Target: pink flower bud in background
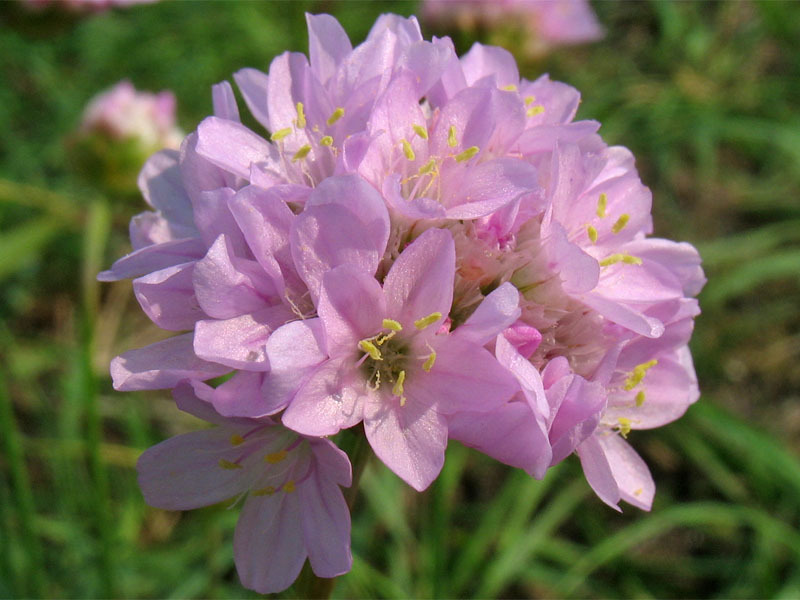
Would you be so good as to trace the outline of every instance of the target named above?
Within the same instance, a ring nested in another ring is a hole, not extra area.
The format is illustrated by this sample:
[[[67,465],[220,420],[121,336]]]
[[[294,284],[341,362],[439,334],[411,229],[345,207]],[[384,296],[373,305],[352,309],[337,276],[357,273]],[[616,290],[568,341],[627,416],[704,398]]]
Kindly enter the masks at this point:
[[[110,89],[94,97],[89,103],[84,112],[80,130],[85,133],[100,133],[119,140],[134,139],[153,152],[165,148],[178,149],[185,134],[176,126],[176,102],[174,94],[169,91],[162,91],[157,94],[137,91],[129,81],[123,80]]]
[[[456,27],[469,31],[480,28],[490,30],[508,31],[522,37],[521,54],[534,57],[545,53],[556,46],[585,43],[602,39],[604,31],[587,0],[425,0],[422,7],[424,19],[431,24],[440,27]]]

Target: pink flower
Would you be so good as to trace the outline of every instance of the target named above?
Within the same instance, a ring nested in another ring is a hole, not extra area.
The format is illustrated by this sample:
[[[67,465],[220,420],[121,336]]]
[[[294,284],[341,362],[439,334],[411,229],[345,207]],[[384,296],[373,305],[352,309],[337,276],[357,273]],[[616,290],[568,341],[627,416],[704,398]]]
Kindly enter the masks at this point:
[[[81,133],[86,134],[93,132],[102,134],[118,140],[134,140],[142,145],[146,152],[153,152],[162,148],[178,148],[184,135],[177,126],[175,117],[176,103],[174,95],[167,90],[156,94],[137,91],[129,81],[124,80],[92,99],[85,110],[81,125]]]
[[[525,35],[524,53],[535,56],[557,46],[595,41],[603,37],[604,32],[587,0],[424,0],[422,9],[425,20],[441,25],[455,25],[463,29],[472,30],[478,26],[488,29],[504,29],[521,30]]]
[[[305,435],[330,436],[363,420],[367,438],[380,459],[417,490],[425,489],[438,474],[443,464],[447,437],[446,415],[463,410],[488,411],[510,397],[515,387],[510,376],[482,346],[516,318],[516,293],[510,286],[502,291],[514,297],[502,307],[488,305],[480,323],[467,324],[459,335],[450,335],[440,327],[451,306],[455,256],[453,243],[447,231],[432,229],[422,234],[400,254],[385,277],[383,287],[368,273],[346,264],[326,273],[322,280],[317,319],[291,323],[276,331],[267,344],[268,356],[293,355],[293,360],[283,369],[274,368],[267,377],[267,385],[282,386],[286,379],[296,382],[296,364],[310,365],[282,418],[285,425]]]
[[[171,510],[186,510],[214,504],[230,498],[246,498],[234,537],[234,553],[237,570],[244,585],[261,593],[275,593],[291,586],[307,557],[319,577],[334,577],[350,570],[352,563],[350,548],[350,516],[339,486],[351,485],[351,467],[346,455],[327,440],[304,438],[267,419],[225,419],[197,397],[189,384],[183,382],[173,391],[178,407],[218,426],[171,438],[147,450],[138,460],[139,482],[148,505]]]

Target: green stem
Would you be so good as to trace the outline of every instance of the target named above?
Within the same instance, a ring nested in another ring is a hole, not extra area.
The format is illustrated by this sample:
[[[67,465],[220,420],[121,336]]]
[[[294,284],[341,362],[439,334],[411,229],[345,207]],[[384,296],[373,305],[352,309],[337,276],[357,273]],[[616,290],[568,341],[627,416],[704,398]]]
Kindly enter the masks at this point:
[[[353,480],[351,486],[344,491],[344,497],[350,511],[352,509],[358,495],[358,484],[372,453],[362,428],[342,431],[337,440],[339,447],[348,454],[352,467]],[[306,562],[294,586],[295,594],[297,598],[319,599],[324,600],[331,597],[337,578],[320,578],[314,574],[308,562]]]

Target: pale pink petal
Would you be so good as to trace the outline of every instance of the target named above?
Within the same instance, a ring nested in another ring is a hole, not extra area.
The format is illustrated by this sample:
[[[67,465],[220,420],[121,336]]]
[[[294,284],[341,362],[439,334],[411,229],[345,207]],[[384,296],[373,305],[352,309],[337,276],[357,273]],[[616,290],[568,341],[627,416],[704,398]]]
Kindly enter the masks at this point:
[[[307,285],[313,299],[318,297],[323,275],[330,270],[340,265],[349,264],[370,274],[374,274],[384,251],[379,241],[365,234],[363,224],[353,212],[337,204],[326,204],[310,207],[296,218],[291,229],[291,251],[298,272]]]
[[[232,368],[254,371],[267,371],[270,367],[265,348],[268,339],[273,331],[296,316],[283,304],[271,307],[263,308],[255,312],[223,320],[199,320],[195,326],[194,347],[195,353],[202,359],[226,365]]]
[[[547,436],[540,419],[537,419],[526,402],[509,402],[492,411],[479,413],[469,412],[459,413],[448,417],[449,431],[450,438],[458,441],[506,464],[522,469],[535,478],[542,479],[551,461],[551,451]]]
[[[205,361],[199,358],[194,354],[192,342],[193,333],[181,335],[138,349],[129,351],[113,359],[110,366],[114,389],[125,391],[149,389],[167,389],[173,387],[182,379],[192,379],[207,380],[227,373],[230,369],[225,366]]]
[[[339,486],[320,467],[315,465],[310,476],[297,490],[302,510],[302,535],[312,569],[317,576],[326,578],[335,577],[349,571],[352,566],[352,557],[350,549],[350,513]]]
[[[237,371],[234,375],[211,392],[209,396],[210,401],[217,412],[227,418],[236,417],[261,418],[270,413],[261,392],[262,381],[265,375],[263,372],[247,371]]]
[[[332,77],[340,63],[352,52],[352,46],[345,31],[336,19],[326,14],[313,15],[306,13],[306,21],[308,26],[309,42],[309,56],[312,69],[323,85]]]
[[[236,527],[234,538],[234,554],[237,571],[243,585],[262,594],[277,593],[289,587],[297,577],[307,556],[302,534],[302,507],[296,492],[288,493],[280,491],[272,495],[258,496],[250,495],[245,502]]]
[[[517,86],[520,81],[516,61],[511,53],[504,49],[496,46],[486,46],[476,42],[471,48],[461,59],[463,69],[467,84],[471,86],[477,81],[485,77],[494,77],[496,81],[496,86],[501,88],[512,85]]]
[[[589,382],[577,375],[569,375],[559,380],[546,390],[546,395],[553,412],[549,433],[549,438],[553,452],[553,465],[559,462],[570,454],[589,436],[595,431],[600,420],[602,412],[606,405],[606,394],[604,388],[599,383]]]
[[[447,424],[444,418],[431,406],[409,397],[403,407],[395,397],[391,402],[376,399],[368,403],[364,420],[365,431],[370,444],[378,457],[393,471],[417,491],[424,491],[438,475],[443,465],[447,443]]]
[[[523,195],[533,192],[538,188],[536,172],[535,168],[523,161],[511,158],[500,158],[479,164],[469,169],[461,185],[451,188],[456,192],[444,199],[447,209],[447,217],[453,219],[471,219],[485,216],[506,205]]]
[[[450,311],[452,300],[455,269],[455,246],[450,231],[438,229],[429,229],[422,234],[403,251],[393,264],[384,281],[384,288],[389,316],[396,319],[410,329],[414,327],[414,321],[437,312],[444,318]],[[435,331],[436,327],[432,324],[429,329]]]
[[[277,329],[270,337],[266,345],[266,353],[271,370],[265,377],[262,386],[262,395],[267,414],[272,414],[284,408],[294,396],[306,377],[312,373],[316,367],[326,359],[324,351],[324,333],[319,319],[308,319],[290,322]]]
[[[305,435],[314,436],[322,436],[333,435],[342,429],[352,427],[363,419],[363,400],[366,393],[366,383],[354,367],[352,359],[347,359],[332,359],[323,363],[312,372],[304,382],[283,414],[282,421],[285,426]]]
[[[629,444],[618,435],[608,435],[606,436],[598,436],[597,440],[605,455],[622,499],[632,505],[646,511],[651,509],[655,491],[655,485],[647,465]]]
[[[198,125],[196,151],[201,156],[217,166],[242,178],[248,178],[251,164],[268,161],[274,161],[276,157],[274,147],[265,140],[240,123],[229,121],[215,117],[207,117]]]
[[[223,81],[212,86],[212,99],[214,115],[220,118],[236,122],[240,122],[239,113],[232,87],[228,81]]]
[[[208,251],[205,257],[196,263],[193,275],[194,287],[199,304],[209,316],[220,319],[226,319],[256,311],[267,306],[280,303],[282,299],[276,281],[255,262],[235,258],[225,236],[221,235]]]
[[[190,238],[171,241],[139,249],[115,261],[110,270],[99,273],[97,277],[98,281],[108,282],[137,277],[169,267],[201,258],[206,253],[206,246],[197,238]]]
[[[510,283],[506,282],[493,291],[485,298],[466,322],[455,330],[454,335],[477,345],[482,346],[494,339],[501,332],[514,324],[521,314],[519,306],[519,294],[516,288]]]
[[[326,478],[331,479],[340,486],[349,487],[352,483],[352,469],[350,461],[346,453],[341,450],[328,439],[311,438],[307,440],[311,447],[314,453],[314,460],[320,472],[324,473]]]
[[[179,158],[179,153],[173,150],[163,150],[154,154],[147,160],[138,177],[138,186],[145,200],[162,214],[169,222],[191,228],[194,226],[190,201],[184,189],[178,162]]]
[[[358,351],[358,341],[376,335],[382,328],[382,320],[387,315],[384,295],[379,284],[371,275],[348,264],[344,264],[325,274],[317,307],[318,313],[324,327],[328,355],[333,356],[348,352],[354,354]]]
[[[195,298],[192,282],[192,275],[195,262],[189,262],[164,269],[136,279],[132,282],[134,293],[142,309],[155,324],[164,329],[176,331],[192,329],[196,321],[206,317]]]
[[[240,90],[250,112],[259,123],[269,130],[269,116],[267,106],[267,99],[268,77],[265,73],[252,68],[244,68],[234,73],[234,79]]]
[[[233,255],[247,258],[252,256],[244,237],[228,207],[228,203],[233,197],[235,193],[231,188],[224,187],[214,190],[204,191],[195,196],[192,202],[195,222],[202,238],[206,245],[210,247],[220,235],[224,234]]]
[[[591,436],[578,446],[577,450],[586,479],[599,498],[617,511],[622,512],[618,505],[621,498],[620,491],[613,474],[602,445],[595,436]]]
[[[138,482],[147,503],[151,506],[169,510],[188,510],[217,503],[229,499],[246,490],[251,483],[252,475],[246,468],[222,468],[219,460],[235,461],[242,452],[242,447],[234,447],[230,441],[233,430],[217,427],[176,436],[149,449],[140,456],[137,464]]]
[[[443,414],[452,414],[463,411],[488,411],[496,408],[511,397],[519,388],[515,378],[487,350],[472,343],[443,335],[430,340],[431,349],[436,353],[435,363],[428,373],[421,368],[422,361],[408,370],[405,386],[406,395],[422,404],[430,405]],[[423,360],[431,350],[425,347],[414,347]]]

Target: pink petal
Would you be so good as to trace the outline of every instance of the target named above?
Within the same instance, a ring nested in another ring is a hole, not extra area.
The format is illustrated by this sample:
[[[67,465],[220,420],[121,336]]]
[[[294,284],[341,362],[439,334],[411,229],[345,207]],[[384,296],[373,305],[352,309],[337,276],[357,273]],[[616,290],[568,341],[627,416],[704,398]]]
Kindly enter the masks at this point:
[[[236,122],[240,122],[239,113],[232,87],[226,80],[212,86],[212,98],[214,115],[222,119]]]
[[[374,274],[385,249],[385,241],[382,247],[379,241],[364,232],[364,226],[358,217],[351,211],[337,204],[326,204],[310,207],[295,219],[291,232],[291,251],[298,272],[307,285],[312,296],[316,301],[324,273],[340,265],[349,264],[370,274]]]
[[[173,150],[163,150],[154,154],[147,160],[138,177],[138,186],[145,200],[156,209],[171,223],[182,225],[190,228],[194,227],[191,204],[184,188],[178,163],[179,153]]]
[[[208,397],[216,411],[221,415],[227,418],[245,417],[250,418],[261,418],[270,413],[262,394],[261,388],[265,374],[261,372],[251,371],[238,371],[229,379],[212,391]]]
[[[285,426],[304,435],[315,436],[333,435],[342,429],[352,427],[362,420],[363,410],[363,400],[366,393],[366,387],[361,374],[355,371],[352,359],[348,357],[328,360],[315,369],[304,382],[283,414],[282,421]]]
[[[275,148],[265,140],[240,123],[229,121],[212,116],[205,119],[198,125],[196,150],[199,155],[221,168],[245,179],[249,176],[251,163],[268,162],[277,162],[277,157]]]
[[[629,444],[617,435],[608,435],[606,436],[598,436],[597,440],[605,455],[622,499],[634,506],[646,511],[651,510],[655,489],[655,485],[647,465]]]
[[[307,555],[302,533],[302,507],[297,492],[287,493],[280,491],[270,496],[255,496],[251,494],[246,500],[238,521],[234,537],[234,556],[238,574],[244,586],[263,594],[280,592],[290,586],[298,576]]]
[[[366,435],[377,456],[393,471],[417,491],[424,491],[437,476],[443,466],[447,441],[447,422],[434,408],[409,397],[404,406],[386,401],[382,398],[368,402],[364,420]]]
[[[232,433],[230,429],[218,427],[175,436],[149,449],[142,454],[137,462],[138,481],[146,501],[150,506],[171,510],[188,510],[217,503],[235,496],[248,488],[253,475],[245,469],[226,469],[219,466],[220,459],[235,461],[241,453],[241,448],[233,447],[230,441]]]
[[[227,373],[230,369],[222,365],[206,362],[196,356],[193,351],[192,339],[193,334],[189,333],[164,340],[143,348],[129,351],[113,359],[110,366],[114,389],[121,391],[152,389],[167,389],[173,387],[182,379],[192,379],[207,380]]]
[[[429,373],[416,366],[408,370],[405,386],[407,397],[415,399],[418,403],[435,407],[437,411],[447,415],[463,411],[476,411],[480,412],[493,410],[506,401],[519,389],[516,380],[488,351],[481,347],[454,337],[442,335],[431,340],[431,346],[436,353],[435,363]],[[414,348],[424,358],[429,350],[425,348]]]
[[[511,85],[517,86],[520,82],[516,61],[511,53],[502,48],[494,46],[486,46],[476,42],[471,48],[461,59],[463,69],[467,84],[471,86],[480,79],[490,76],[495,78],[497,87],[503,87]]]
[[[143,310],[154,323],[164,329],[176,331],[192,329],[196,321],[205,316],[196,299],[192,282],[192,273],[196,262],[192,261],[157,271],[134,280],[133,285],[134,293]]]
[[[259,123],[267,129],[269,129],[269,116],[267,106],[267,99],[268,77],[265,73],[252,68],[244,68],[234,73],[234,79],[240,90],[250,112]]]
[[[377,334],[382,328],[382,320],[386,314],[384,295],[378,282],[370,275],[348,264],[344,264],[325,274],[318,303],[317,310],[325,331],[328,355],[334,356],[343,353],[354,354],[358,352],[358,341]]]
[[[196,355],[202,359],[226,365],[232,368],[253,371],[266,371],[270,368],[266,353],[265,346],[271,333],[286,322],[296,317],[290,310],[283,305],[260,309],[256,312],[223,320],[199,320],[195,327],[194,348]]]
[[[350,529],[351,525],[349,510],[339,487],[327,474],[315,465],[310,477],[297,490],[302,509],[302,535],[312,569],[317,576],[326,578],[335,577],[349,571],[352,566],[352,557],[350,549]]]
[[[447,207],[447,217],[453,219],[471,219],[485,216],[506,205],[523,195],[535,191],[538,187],[535,168],[523,161],[511,158],[501,158],[482,163],[468,170],[460,186],[452,188],[457,192],[444,200]]]
[[[287,323],[273,332],[266,344],[266,352],[271,371],[265,376],[262,386],[262,393],[266,414],[272,414],[283,409],[292,399],[307,376],[311,374],[317,366],[325,360],[326,356],[321,347],[324,347],[324,333],[319,319],[307,319]]]
[[[208,251],[205,257],[196,263],[193,276],[195,292],[200,305],[209,316],[220,319],[226,319],[256,311],[281,302],[278,284],[257,263],[235,257],[225,235],[221,235]]]
[[[228,203],[233,197],[235,193],[231,188],[224,187],[214,190],[200,192],[193,200],[194,219],[201,236],[206,245],[210,247],[220,235],[225,235],[233,255],[247,258],[251,255],[244,237],[228,207]]]
[[[347,454],[341,450],[334,444],[326,439],[312,438],[307,440],[314,453],[314,460],[320,472],[324,473],[326,478],[330,479],[341,486],[348,487],[352,484],[352,468]]]
[[[455,330],[454,335],[480,346],[484,345],[492,340],[501,332],[512,325],[519,317],[521,313],[519,306],[519,294],[516,288],[510,283],[506,282],[490,293],[481,303],[464,324]]]
[[[323,85],[335,74],[337,68],[352,51],[352,46],[345,31],[336,19],[326,14],[313,15],[306,13],[306,21],[308,26],[309,42],[309,56],[312,70]]]
[[[448,418],[450,438],[457,440],[506,464],[523,469],[532,476],[538,479],[542,479],[551,461],[551,451],[547,436],[542,423],[535,416],[526,402],[509,402],[492,411],[479,413],[469,412],[458,413]]]
[[[119,259],[112,265],[111,269],[98,274],[97,279],[106,282],[137,277],[172,266],[201,258],[206,250],[206,246],[197,238],[176,240],[142,248],[131,253]]]
[[[577,449],[585,477],[592,488],[601,500],[616,510],[622,512],[618,505],[621,498],[620,491],[605,454],[603,445],[598,440],[598,436],[589,436]]]
[[[437,312],[441,313],[443,317],[449,314],[452,302],[453,286],[455,271],[455,247],[450,231],[439,229],[428,229],[404,250],[394,262],[384,281],[384,289],[389,316],[399,321],[406,327],[413,331],[414,321]],[[433,323],[429,329],[437,330]]]
[[[577,375],[567,375],[546,390],[547,399],[553,410],[553,418],[550,426],[549,437],[553,452],[552,464],[558,463],[570,454],[589,436],[595,431],[600,420],[602,412],[606,405],[606,394],[604,388],[599,383],[589,382]]]

